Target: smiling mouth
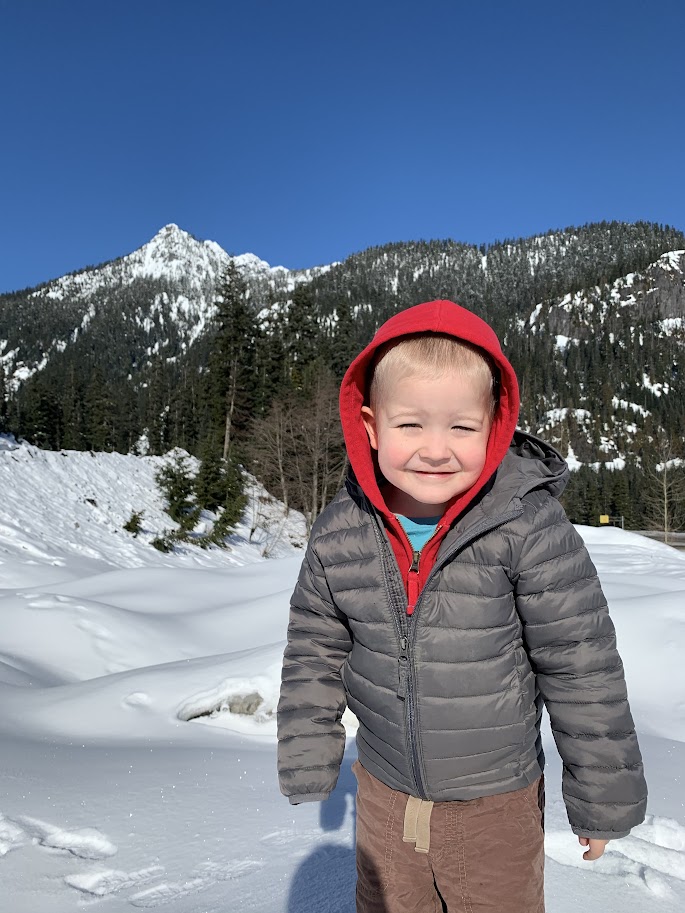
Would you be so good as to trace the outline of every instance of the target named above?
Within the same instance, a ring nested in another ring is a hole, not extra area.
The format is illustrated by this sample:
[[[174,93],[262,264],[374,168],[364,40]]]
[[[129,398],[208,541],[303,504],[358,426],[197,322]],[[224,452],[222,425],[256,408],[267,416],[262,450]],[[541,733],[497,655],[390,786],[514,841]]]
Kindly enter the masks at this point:
[[[456,471],[425,470],[413,470],[414,473],[421,476],[429,476],[446,477],[454,475]]]

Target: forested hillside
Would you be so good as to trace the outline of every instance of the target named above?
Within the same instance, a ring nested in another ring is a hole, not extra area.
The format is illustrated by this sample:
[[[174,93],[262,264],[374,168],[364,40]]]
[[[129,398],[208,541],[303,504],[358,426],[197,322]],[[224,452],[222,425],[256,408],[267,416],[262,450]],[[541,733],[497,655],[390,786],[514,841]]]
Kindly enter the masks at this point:
[[[473,309],[493,325],[520,377],[522,392],[521,425],[554,441],[577,469],[566,505],[577,522],[597,522],[600,512],[624,516],[629,526],[641,528],[658,521],[665,477],[656,468],[666,461],[676,477],[685,434],[685,404],[682,393],[685,341],[685,236],[675,229],[646,223],[601,223],[478,247],[449,241],[417,241],[370,248],[338,264],[295,273],[248,255],[232,258],[213,242],[201,242],[174,226],[167,226],[147,245],[126,257],[30,289],[0,296],[1,426],[43,447],[127,451],[136,448],[159,454],[177,445],[197,454],[233,454],[251,467],[274,494],[313,517],[338,486],[345,466],[336,414],[336,389],[345,367],[383,321],[399,309],[433,298],[449,298]]]

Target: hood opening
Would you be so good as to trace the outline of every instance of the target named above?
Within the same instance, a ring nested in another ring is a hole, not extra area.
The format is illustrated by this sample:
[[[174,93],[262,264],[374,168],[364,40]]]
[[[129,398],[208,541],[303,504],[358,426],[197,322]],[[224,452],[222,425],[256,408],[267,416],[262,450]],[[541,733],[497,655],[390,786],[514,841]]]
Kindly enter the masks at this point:
[[[455,499],[445,511],[442,524],[451,523],[491,477],[508,450],[518,420],[519,402],[518,384],[512,366],[503,354],[497,336],[489,325],[475,314],[450,301],[440,300],[421,304],[398,313],[381,326],[368,346],[354,359],[343,379],[340,395],[340,415],[351,467],[358,482],[369,499],[390,525],[397,522],[387,506],[382,494],[377,460],[361,418],[361,407],[367,403],[369,381],[376,353],[385,343],[421,333],[442,333],[475,345],[489,356],[499,375],[498,400],[489,437],[485,464],[480,476],[474,485]]]
[[[488,324],[473,313],[451,301],[437,300],[415,306],[398,313],[381,326],[368,346],[353,360],[344,377],[340,393],[340,412],[343,431],[352,472],[363,492],[383,518],[388,537],[408,592],[412,550],[404,529],[388,507],[382,494],[380,473],[375,452],[371,446],[361,415],[361,407],[366,404],[370,371],[378,348],[389,341],[420,333],[442,333],[475,345],[488,354],[499,373],[498,401],[489,437],[483,470],[473,486],[455,498],[447,507],[434,535],[421,551],[418,585],[423,585],[437,556],[442,539],[456,519],[486,486],[508,451],[517,424],[519,409],[519,390],[514,370],[503,354],[496,334]]]

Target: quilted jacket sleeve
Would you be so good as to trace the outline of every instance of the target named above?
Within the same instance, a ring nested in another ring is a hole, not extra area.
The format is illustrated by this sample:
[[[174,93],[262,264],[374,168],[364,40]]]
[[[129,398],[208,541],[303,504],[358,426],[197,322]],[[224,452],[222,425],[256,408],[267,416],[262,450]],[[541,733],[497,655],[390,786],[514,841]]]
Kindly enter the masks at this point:
[[[595,569],[581,539],[557,501],[544,492],[535,492],[527,498],[525,517],[534,514],[521,541],[513,570],[518,612],[523,624],[527,652],[551,720],[554,736],[563,764],[562,788],[571,828],[580,836],[608,839],[622,837],[644,819],[647,793],[640,752],[628,703],[622,663],[617,650],[614,628]]]
[[[281,691],[277,714],[278,728],[278,766],[280,789],[292,804],[325,799],[335,787],[345,746],[345,733],[341,718],[346,706],[345,692],[340,673],[341,667],[353,643],[345,616],[336,609],[329,591],[323,568],[311,542],[292,597],[287,642],[283,663]]]

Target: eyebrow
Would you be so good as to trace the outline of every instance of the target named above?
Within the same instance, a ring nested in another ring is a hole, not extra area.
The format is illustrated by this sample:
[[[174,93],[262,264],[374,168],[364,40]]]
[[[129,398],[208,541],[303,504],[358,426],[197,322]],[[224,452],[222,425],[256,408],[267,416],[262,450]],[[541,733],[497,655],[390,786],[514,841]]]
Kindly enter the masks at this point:
[[[406,417],[423,417],[426,413],[420,409],[401,409],[395,412],[388,412],[388,419],[395,420]],[[481,414],[477,415],[466,412],[455,412],[452,417],[452,421],[461,421],[478,422],[483,423],[484,418]]]

